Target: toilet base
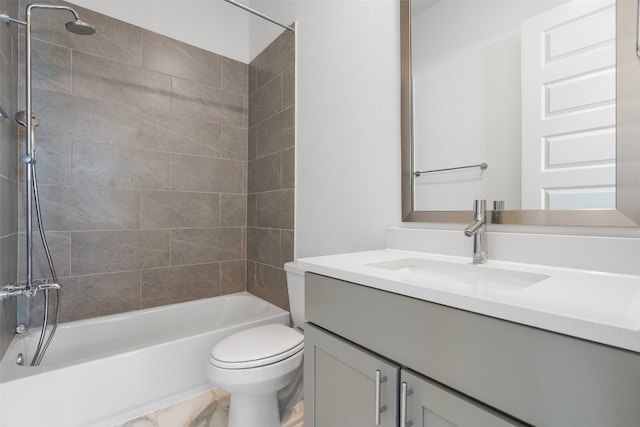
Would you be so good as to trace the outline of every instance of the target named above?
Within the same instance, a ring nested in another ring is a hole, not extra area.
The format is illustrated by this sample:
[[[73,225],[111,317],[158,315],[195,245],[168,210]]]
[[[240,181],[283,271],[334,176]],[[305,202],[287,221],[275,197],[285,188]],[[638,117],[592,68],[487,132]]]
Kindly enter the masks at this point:
[[[228,427],[248,427],[252,426],[269,427],[280,427],[280,417],[277,398],[277,392],[250,395],[232,394],[230,402]]]

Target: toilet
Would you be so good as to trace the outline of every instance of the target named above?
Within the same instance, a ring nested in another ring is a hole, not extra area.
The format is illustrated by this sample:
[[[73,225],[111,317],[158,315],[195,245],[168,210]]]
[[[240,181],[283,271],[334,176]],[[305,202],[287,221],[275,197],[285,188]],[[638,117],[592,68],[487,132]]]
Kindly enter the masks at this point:
[[[294,327],[302,327],[304,323],[304,272],[292,262],[285,265],[290,308],[294,328],[279,324],[267,324],[243,330],[225,338],[215,345],[211,351],[207,368],[207,377],[210,383],[228,392],[231,396],[228,427],[281,427],[281,406],[284,400],[298,399],[301,394],[303,348],[303,334]]]

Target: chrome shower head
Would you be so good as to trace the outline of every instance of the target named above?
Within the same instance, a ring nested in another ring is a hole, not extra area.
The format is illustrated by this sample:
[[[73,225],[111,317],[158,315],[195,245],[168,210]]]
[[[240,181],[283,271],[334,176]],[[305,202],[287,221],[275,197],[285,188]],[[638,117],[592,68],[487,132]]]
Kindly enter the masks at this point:
[[[21,125],[26,128],[26,111],[22,110],[24,111],[20,111],[15,114],[15,120]],[[34,114],[32,114],[32,126],[37,128],[40,124],[40,118]]]
[[[74,20],[76,21],[70,21],[65,24],[65,28],[70,32],[75,34],[84,35],[91,35],[96,32],[95,28],[91,25],[79,19]]]

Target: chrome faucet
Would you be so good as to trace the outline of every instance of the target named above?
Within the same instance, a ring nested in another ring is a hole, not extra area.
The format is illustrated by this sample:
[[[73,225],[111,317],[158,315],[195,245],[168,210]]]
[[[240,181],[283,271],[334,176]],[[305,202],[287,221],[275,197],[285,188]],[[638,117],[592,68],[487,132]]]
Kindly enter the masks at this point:
[[[465,228],[464,233],[467,237],[474,237],[473,252],[473,264],[482,264],[487,262],[486,214],[486,200],[474,200],[474,221]]]

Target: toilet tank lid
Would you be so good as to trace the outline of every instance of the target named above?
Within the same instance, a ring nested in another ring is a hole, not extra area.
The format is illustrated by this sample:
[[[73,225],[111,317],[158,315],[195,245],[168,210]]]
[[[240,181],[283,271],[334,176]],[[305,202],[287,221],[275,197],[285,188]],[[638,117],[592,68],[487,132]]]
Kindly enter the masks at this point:
[[[280,324],[269,324],[246,329],[225,338],[212,348],[210,357],[212,361],[222,362],[226,364],[240,364],[244,365],[248,362],[256,362],[251,364],[261,365],[260,361],[267,360],[274,364],[274,359],[283,360],[290,353],[296,353],[303,347],[303,335],[294,329]]]

